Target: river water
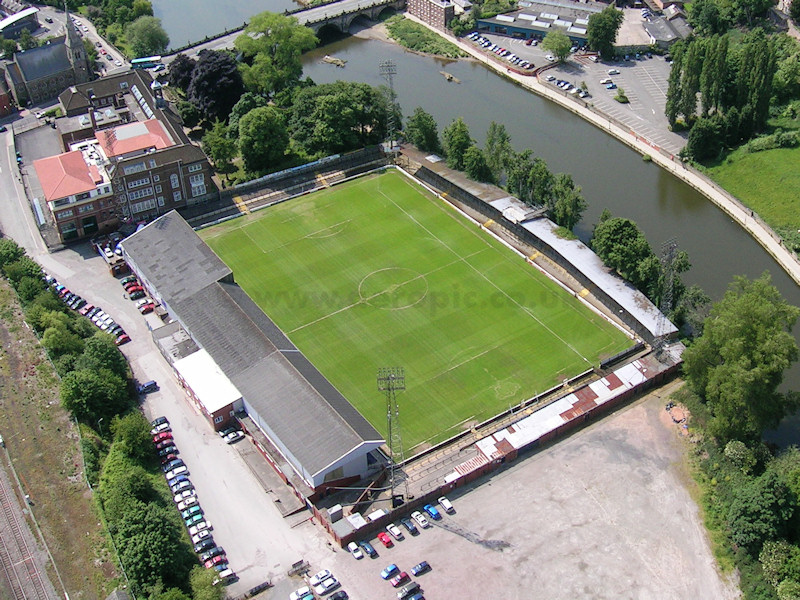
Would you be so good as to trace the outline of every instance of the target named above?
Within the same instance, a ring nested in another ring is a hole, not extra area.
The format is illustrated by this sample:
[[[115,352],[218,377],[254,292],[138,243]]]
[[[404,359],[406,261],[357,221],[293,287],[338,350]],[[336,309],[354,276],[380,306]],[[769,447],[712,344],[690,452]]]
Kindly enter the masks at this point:
[[[698,284],[715,300],[720,298],[736,274],[755,278],[765,271],[771,272],[773,282],[789,302],[800,307],[800,288],[744,230],[692,188],[642,158],[628,147],[560,107],[518,87],[477,62],[465,60],[451,61],[414,54],[387,42],[350,36],[312,51],[303,57],[304,73],[319,84],[341,79],[379,85],[385,83],[379,74],[378,64],[388,59],[396,63],[395,91],[406,118],[419,105],[434,116],[441,130],[454,119],[462,116],[476,142],[482,145],[491,120],[505,124],[516,150],[529,148],[546,161],[551,171],[570,173],[590,205],[576,231],[586,241],[603,208],[636,221],[657,253],[664,242],[676,237],[679,247],[689,253],[693,269],[683,276],[687,284]],[[291,0],[258,0],[245,6],[228,2],[222,15],[219,4],[212,5],[209,0],[154,0],[154,11],[164,24],[174,46],[209,35],[225,27],[234,27],[260,10],[280,11],[295,6]],[[800,415],[787,419],[769,439],[781,444],[800,441]],[[785,387],[800,391],[800,364],[786,373]],[[345,68],[338,68],[319,60],[327,53],[348,61]],[[190,1],[196,19],[188,30],[186,16]],[[449,83],[440,73],[441,69],[453,74],[462,84]],[[199,3],[208,3],[208,10],[197,9]]]

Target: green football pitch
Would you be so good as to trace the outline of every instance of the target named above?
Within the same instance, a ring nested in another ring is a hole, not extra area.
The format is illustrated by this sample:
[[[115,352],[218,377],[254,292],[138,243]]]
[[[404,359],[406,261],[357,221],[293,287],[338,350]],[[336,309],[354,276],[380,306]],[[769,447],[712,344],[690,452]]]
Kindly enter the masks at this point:
[[[476,225],[400,173],[393,171],[367,176],[200,231],[200,235],[233,271],[235,280],[378,431],[387,433],[385,397],[377,390],[376,375],[380,367],[404,367],[406,390],[397,394],[404,447],[413,453],[466,429],[582,371],[631,345],[629,338]]]

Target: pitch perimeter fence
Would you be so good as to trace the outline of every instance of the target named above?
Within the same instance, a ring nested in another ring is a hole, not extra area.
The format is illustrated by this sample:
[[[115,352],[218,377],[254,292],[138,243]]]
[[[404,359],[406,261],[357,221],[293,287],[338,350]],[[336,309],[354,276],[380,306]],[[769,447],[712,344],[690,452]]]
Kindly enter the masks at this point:
[[[590,292],[605,306],[616,314],[628,327],[649,344],[653,344],[654,338],[652,332],[571,262],[550,245],[522,226],[509,220],[498,210],[451,181],[432,171],[423,165],[415,174],[417,178],[441,192],[445,195],[445,199],[463,204],[492,220],[522,242],[535,248],[564,270]]]

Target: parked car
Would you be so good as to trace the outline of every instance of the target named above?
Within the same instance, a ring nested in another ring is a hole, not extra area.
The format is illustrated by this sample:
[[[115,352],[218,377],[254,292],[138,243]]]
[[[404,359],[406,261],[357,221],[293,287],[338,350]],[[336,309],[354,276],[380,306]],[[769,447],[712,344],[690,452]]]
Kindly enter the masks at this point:
[[[612,82],[612,83],[607,84],[605,87],[609,90],[615,89],[617,88],[616,84]]]
[[[400,571],[396,564],[391,564],[381,571],[381,576],[384,580],[388,580],[396,575],[400,573]]]
[[[312,587],[315,593],[320,596],[326,595],[341,585],[335,577],[331,576],[318,584]]]
[[[208,534],[204,538],[194,543],[194,551],[197,553],[203,552],[212,548],[215,547],[216,543],[208,532],[202,532]]]
[[[185,526],[190,527],[204,520],[204,516],[201,514],[196,514],[184,520]]]
[[[182,459],[176,458],[162,466],[162,471],[166,473],[167,472],[185,465]]]
[[[398,591],[396,595],[399,600],[403,600],[408,598],[420,589],[419,583],[415,581],[409,583],[404,586]]]
[[[204,561],[208,560],[214,557],[224,555],[225,553],[224,549],[220,546],[216,546],[200,555],[201,560]]]
[[[414,576],[418,576],[427,572],[431,570],[430,564],[426,561],[422,561],[411,568],[411,572]]]
[[[199,531],[191,536],[192,542],[193,544],[197,544],[205,540],[212,540],[212,535],[208,529],[204,529]]]
[[[230,433],[223,438],[227,444],[231,444],[243,438],[245,433],[237,430]]]
[[[152,435],[156,435],[163,432],[167,431],[171,431],[171,427],[168,422],[164,422],[151,429],[150,434]]]
[[[212,529],[211,525],[209,521],[204,519],[196,523],[189,528],[189,534],[193,536],[198,534],[204,531],[208,531]]]
[[[223,564],[227,565],[227,557],[223,555],[219,555],[204,561],[204,566],[209,569]]]
[[[360,541],[359,545],[366,555],[373,559],[379,556],[377,552],[374,548],[369,542],[365,541]]]
[[[158,390],[158,386],[157,381],[151,380],[137,386],[137,393],[141,395],[149,393]]]
[[[134,292],[129,295],[130,300],[136,300],[144,297],[145,296],[145,292],[143,290],[139,290]]]
[[[198,504],[198,500],[197,496],[192,495],[194,496],[190,496],[178,503],[177,507],[179,511],[183,511],[193,506]]]
[[[614,68],[610,69],[607,72],[608,75],[619,75],[620,73],[620,71],[618,69]]]
[[[441,515],[435,507],[430,504],[428,504],[423,507],[423,509],[432,519],[437,520],[441,520]]]
[[[175,452],[177,449],[173,446],[168,448],[172,451],[166,455],[160,456],[162,465],[165,465],[179,458]]]
[[[155,307],[155,306],[153,302],[147,302],[147,303],[138,307],[139,312],[142,314],[147,314],[153,311]]]
[[[309,580],[309,586],[315,586],[324,580],[332,576],[332,573],[328,569],[324,569],[313,575]]]
[[[178,476],[184,474],[188,474],[188,468],[185,464],[170,471],[166,472],[166,478],[169,480],[173,479]]]
[[[386,531],[396,540],[400,541],[404,539],[404,537],[400,529],[394,523],[390,523],[390,524],[386,526]]]
[[[384,532],[379,532],[377,535],[378,540],[387,548],[391,548],[394,545],[392,540],[388,534]]]
[[[414,511],[411,516],[417,523],[422,529],[426,528],[431,527],[425,516],[419,511]]]
[[[342,590],[338,590],[329,597],[329,600],[348,600],[349,596],[346,591]]]
[[[131,341],[129,336],[124,333],[120,335],[114,340],[115,345],[119,346],[129,342]]]
[[[419,531],[412,520],[408,518],[402,518],[400,522],[407,531],[412,535],[418,535]]]
[[[165,449],[169,447],[174,447],[174,441],[171,439],[160,440],[156,445],[156,450],[160,451]]]
[[[189,476],[181,475],[169,483],[170,488],[173,493],[177,493],[183,489],[188,489],[189,487],[193,487],[188,477]]]
[[[446,497],[442,496],[442,497],[438,498],[438,503],[446,513],[451,514],[455,513],[455,510],[452,504]]]
[[[196,494],[195,490],[193,488],[189,489],[184,489],[180,491],[174,495],[173,499],[175,503],[179,503],[185,500],[190,497],[194,497]]]
[[[352,555],[355,559],[359,560],[364,558],[364,554],[362,550],[356,542],[350,542],[347,547],[348,550]]]
[[[393,577],[390,581],[392,587],[398,587],[406,582],[410,579],[408,574],[404,571]]]
[[[137,281],[138,281],[137,277],[133,275],[129,275],[120,280],[121,285],[125,285],[132,282]]]
[[[166,432],[166,431],[157,434],[153,436],[153,442],[157,444],[164,441],[173,439],[173,436],[171,432]]]
[[[311,590],[308,586],[304,586],[292,592],[289,596],[289,600],[314,600],[314,596]]]
[[[169,455],[175,455],[179,454],[177,447],[173,444],[169,444],[171,445],[166,446],[158,451],[159,458],[163,458]]]

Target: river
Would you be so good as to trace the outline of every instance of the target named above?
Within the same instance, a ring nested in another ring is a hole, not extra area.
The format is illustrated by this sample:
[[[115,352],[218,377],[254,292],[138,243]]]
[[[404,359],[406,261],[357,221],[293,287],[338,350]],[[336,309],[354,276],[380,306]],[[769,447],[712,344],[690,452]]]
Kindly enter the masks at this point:
[[[477,62],[467,60],[451,61],[410,53],[399,46],[368,37],[351,36],[315,50],[303,56],[304,73],[319,84],[340,79],[377,85],[385,83],[378,71],[379,62],[392,59],[398,68],[393,85],[406,118],[419,105],[434,116],[441,130],[460,115],[466,122],[474,139],[482,145],[491,120],[504,123],[517,150],[529,148],[546,161],[552,172],[568,172],[581,187],[589,206],[576,231],[586,241],[601,212],[607,207],[613,215],[626,217],[636,221],[657,253],[665,241],[676,238],[680,248],[688,252],[693,268],[683,278],[689,284],[698,284],[715,300],[720,298],[736,274],[754,278],[769,270],[774,283],[789,302],[800,307],[800,289],[755,240],[708,200],[687,185],[641,157],[625,145],[558,106],[520,88]],[[789,418],[768,438],[780,444],[800,440],[800,416]],[[183,19],[176,25],[164,22],[174,45],[187,34]],[[800,364],[786,373],[785,387],[800,391]],[[344,69],[320,61],[326,53],[348,61]],[[192,23],[194,40],[219,30]],[[462,84],[449,83],[440,73],[441,69],[453,74]],[[292,0],[258,0],[257,9],[277,9],[260,5]],[[167,0],[154,1],[156,16],[167,6]],[[228,27],[229,6],[223,18],[214,22]],[[230,26],[234,26],[248,17],[240,12]],[[168,0],[171,8],[189,0]]]

